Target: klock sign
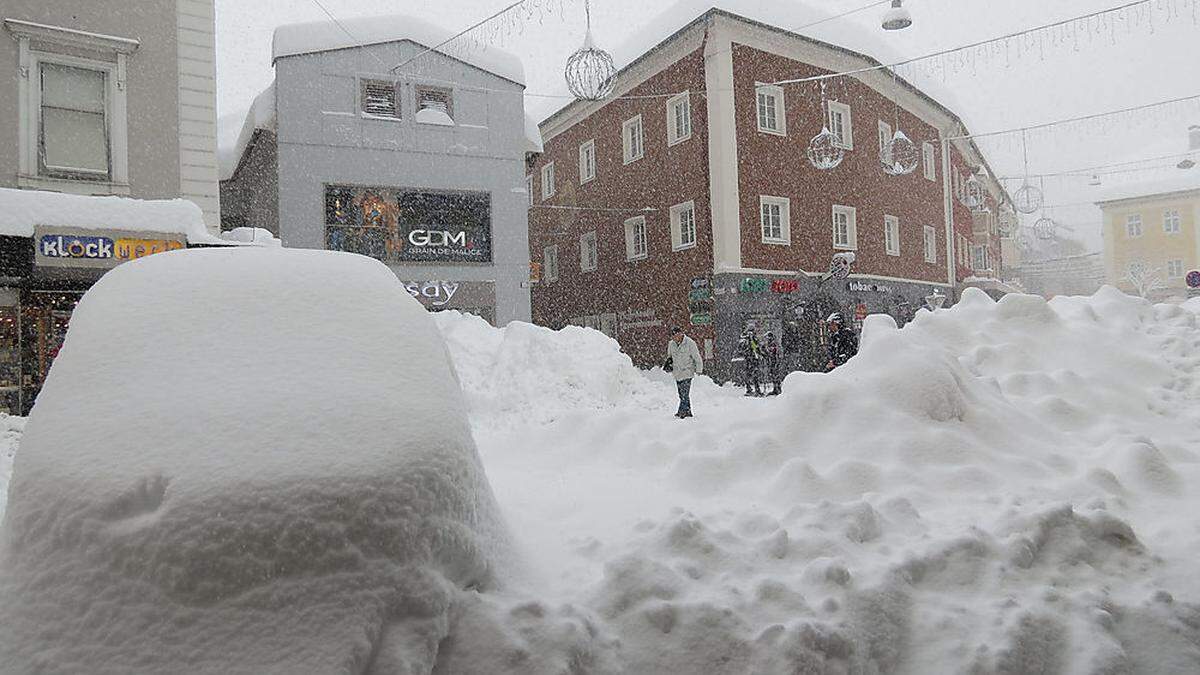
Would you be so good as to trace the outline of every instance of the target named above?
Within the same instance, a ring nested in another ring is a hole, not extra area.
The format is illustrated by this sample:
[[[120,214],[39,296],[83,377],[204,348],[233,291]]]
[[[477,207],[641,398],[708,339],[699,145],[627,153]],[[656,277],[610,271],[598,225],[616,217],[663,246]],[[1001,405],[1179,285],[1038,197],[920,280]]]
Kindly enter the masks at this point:
[[[102,231],[79,228],[37,226],[34,233],[35,264],[44,267],[95,268],[105,269],[114,267],[120,263],[158,253],[186,248],[186,241],[182,234],[155,233],[124,231]]]

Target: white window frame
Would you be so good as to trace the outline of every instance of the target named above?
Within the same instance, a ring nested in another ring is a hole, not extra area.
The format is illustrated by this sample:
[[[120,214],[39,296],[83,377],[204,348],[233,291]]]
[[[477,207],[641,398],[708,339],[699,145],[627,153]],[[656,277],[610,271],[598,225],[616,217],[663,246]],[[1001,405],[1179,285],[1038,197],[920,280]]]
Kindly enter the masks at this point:
[[[1168,260],[1166,264],[1167,278],[1172,280],[1185,278],[1185,270],[1184,261],[1181,259],[1174,259],[1172,260]],[[1177,274],[1175,271],[1177,269]]]
[[[526,190],[528,197],[528,205],[531,206],[535,205],[534,177],[532,173],[526,176]]]
[[[900,256],[900,223],[899,218],[891,215],[884,215],[884,232],[885,254],[892,256]]]
[[[831,224],[833,248],[840,250],[857,250],[856,207],[834,204],[831,211]],[[838,239],[838,215],[846,216],[846,240],[840,243]]]
[[[641,113],[627,120],[622,125],[622,139],[624,164],[628,165],[643,158],[645,153],[645,136]],[[633,140],[635,136],[637,140],[637,148],[633,147]],[[636,136],[630,133],[636,128]]]
[[[668,99],[666,107],[668,140],[668,148],[691,138],[692,134],[692,115],[690,103],[690,93],[686,91]],[[676,110],[681,107],[685,108],[686,113],[682,119],[686,120],[686,128],[682,133],[677,124]]]
[[[541,200],[545,201],[553,197],[556,191],[555,180],[555,163],[552,161],[544,165],[541,170]]]
[[[1180,234],[1182,221],[1180,209],[1165,209],[1163,212],[1163,230],[1165,234],[1171,235]]]
[[[641,260],[648,258],[648,233],[646,227],[646,216],[638,216],[628,219],[624,222],[626,249],[626,260],[631,262]],[[637,228],[641,227],[641,240],[642,250],[638,251],[636,247],[637,243]]]
[[[590,272],[595,271],[598,267],[598,247],[597,234],[594,230],[580,236],[580,268],[581,272]]]
[[[765,195],[760,195],[759,213],[760,217],[760,239],[763,244],[788,246],[791,242],[790,219],[790,198]],[[780,233],[778,237],[767,235],[767,223],[764,217],[764,208],[770,206],[779,207],[779,225]]]
[[[972,246],[971,253],[971,269],[975,271],[985,271],[990,269],[988,251],[986,245],[981,244]]]
[[[757,83],[755,90],[755,114],[757,128],[759,132],[775,135],[786,136],[787,132],[786,115],[786,105],[783,87],[761,83]],[[774,104],[772,108],[775,115],[775,127],[768,127],[763,125],[763,108],[760,98],[760,94],[766,94],[773,97]]]
[[[1144,235],[1144,222],[1140,213],[1127,215],[1125,226],[1126,237],[1132,239],[1139,238]],[[1136,225],[1136,234],[1133,229],[1134,225]]]
[[[827,124],[829,129],[838,139],[841,147],[845,150],[854,150],[854,140],[852,116],[852,111],[849,105],[835,101],[828,101],[828,117]],[[833,123],[835,115],[842,116],[842,132],[839,134]]]
[[[5,19],[2,24],[18,42],[18,165],[17,186],[24,188],[46,189],[77,194],[129,194],[127,71],[128,57],[140,47],[138,40],[104,35],[10,19]],[[100,71],[105,74],[105,118],[109,157],[109,171],[106,179],[87,179],[46,175],[40,172],[41,66],[46,63]],[[73,50],[77,53],[81,49],[110,56],[113,60],[98,60],[62,53]],[[64,51],[46,51],[35,48],[35,43]]]
[[[672,206],[670,210],[671,226],[672,250],[677,251],[693,248],[697,245],[698,231],[696,220],[694,201],[690,200],[683,203]],[[682,223],[684,213],[691,213],[691,241],[684,241]]]
[[[596,159],[595,142],[593,138],[583,143],[579,147],[579,176],[580,184],[582,185],[595,179],[596,175]]]
[[[558,245],[552,245],[544,248],[543,253],[543,277],[546,283],[552,283],[558,280],[559,276],[558,257]]]
[[[893,132],[890,124],[882,120],[878,120],[879,150],[879,154],[882,162],[883,153],[892,139]]]
[[[932,226],[926,224],[923,228],[924,258],[924,262],[932,264],[936,264],[937,260],[937,230]]]
[[[936,150],[932,142],[923,142],[922,146],[923,168],[924,177],[931,181],[936,181]]]

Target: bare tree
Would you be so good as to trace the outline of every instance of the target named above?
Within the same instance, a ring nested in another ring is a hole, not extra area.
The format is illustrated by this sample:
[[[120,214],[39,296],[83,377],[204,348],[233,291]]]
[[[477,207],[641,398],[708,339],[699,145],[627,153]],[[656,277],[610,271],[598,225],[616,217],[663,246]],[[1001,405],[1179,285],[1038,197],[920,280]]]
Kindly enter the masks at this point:
[[[1163,289],[1167,287],[1162,275],[1162,268],[1153,268],[1144,264],[1131,264],[1123,280],[1130,285],[1139,297],[1146,298],[1154,291]]]

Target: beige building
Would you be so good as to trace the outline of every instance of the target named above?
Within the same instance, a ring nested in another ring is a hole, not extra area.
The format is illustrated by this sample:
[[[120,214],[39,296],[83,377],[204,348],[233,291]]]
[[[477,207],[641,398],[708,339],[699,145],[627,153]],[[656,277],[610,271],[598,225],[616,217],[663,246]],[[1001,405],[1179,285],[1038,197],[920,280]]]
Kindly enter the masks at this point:
[[[146,199],[185,197],[201,207],[208,228],[217,232],[220,217],[216,141],[215,66],[215,0],[5,0],[0,9],[0,186],[92,195],[123,195]]]
[[[1187,175],[1156,183],[1117,187],[1106,192],[1098,203],[1103,216],[1104,258],[1106,275],[1109,283],[1128,293],[1159,301],[1176,301],[1188,298],[1186,279],[1189,272],[1200,269],[1200,176],[1189,170]]]

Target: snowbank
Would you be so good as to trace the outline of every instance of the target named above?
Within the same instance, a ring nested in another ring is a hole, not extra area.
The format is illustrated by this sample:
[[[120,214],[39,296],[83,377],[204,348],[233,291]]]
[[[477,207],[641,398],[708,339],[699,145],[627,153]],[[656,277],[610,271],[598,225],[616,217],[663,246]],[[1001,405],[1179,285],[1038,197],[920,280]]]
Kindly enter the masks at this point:
[[[6,672],[376,673],[429,672],[456,602],[494,584],[505,539],[464,415],[463,398],[435,324],[384,265],[361,256],[327,252],[240,248],[166,253],[131,262],[107,274],[87,293],[74,313],[69,334],[32,412],[16,462],[0,553],[0,662]]]
[[[0,520],[2,520],[7,499],[8,486],[11,480],[13,460],[17,449],[25,422],[24,418],[0,414]]]
[[[183,199],[163,200],[145,200],[111,196],[86,196],[35,190],[0,188],[0,236],[34,237],[35,226],[49,226],[109,229],[186,235],[190,243],[212,243],[215,238],[206,230],[201,209],[194,203]]]

